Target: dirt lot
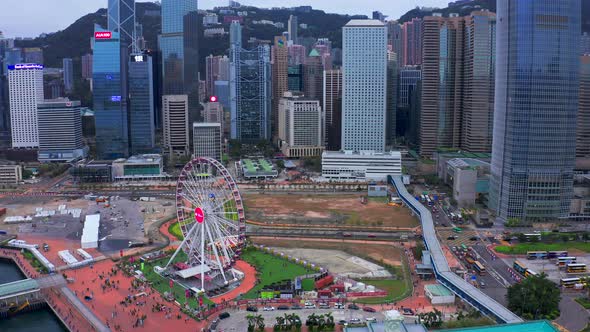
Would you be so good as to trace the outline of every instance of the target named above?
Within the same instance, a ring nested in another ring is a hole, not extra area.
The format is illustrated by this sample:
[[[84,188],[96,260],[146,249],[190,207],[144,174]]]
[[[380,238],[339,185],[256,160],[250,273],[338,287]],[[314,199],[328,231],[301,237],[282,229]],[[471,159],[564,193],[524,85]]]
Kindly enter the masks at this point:
[[[411,228],[418,226],[418,220],[410,214],[409,210],[402,207],[392,207],[382,202],[369,200],[368,204],[361,204],[360,200],[358,195],[336,195],[332,196],[300,195],[278,195],[246,194],[242,196],[244,200],[247,214],[249,220],[274,224],[298,224],[362,226],[393,227]]]
[[[402,250],[391,245],[377,244],[367,244],[366,241],[355,241],[343,242],[339,240],[330,240],[304,241],[294,238],[268,239],[252,238],[253,243],[270,247],[293,248],[318,249],[335,250],[342,251],[352,255],[358,256],[362,258],[369,259],[375,262],[388,264],[394,266],[402,266],[401,258]]]

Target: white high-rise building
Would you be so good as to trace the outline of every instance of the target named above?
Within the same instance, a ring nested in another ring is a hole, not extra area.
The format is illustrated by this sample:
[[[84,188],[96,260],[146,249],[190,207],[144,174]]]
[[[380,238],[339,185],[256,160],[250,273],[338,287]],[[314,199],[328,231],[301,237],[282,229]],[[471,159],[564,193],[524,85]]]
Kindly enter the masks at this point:
[[[222,155],[222,128],[220,123],[193,123],[193,135],[194,157],[209,157],[221,161]]]
[[[295,95],[291,92],[285,92],[284,97],[280,99],[278,107],[278,131],[281,150],[288,157],[303,157],[320,156],[324,148],[324,139],[322,123],[322,113],[319,101],[307,98],[300,95]]]
[[[189,156],[189,125],[188,102],[188,95],[162,95],[163,130],[164,152],[170,155],[174,154],[178,156]]]
[[[37,118],[37,103],[44,101],[43,78],[43,65],[37,64],[17,64],[8,66],[9,97],[10,113],[12,133],[12,148],[37,148],[39,144]]]
[[[352,20],[343,27],[343,91],[342,126],[342,149],[356,151],[384,151],[386,135],[386,121],[387,59],[387,29],[381,21],[375,20]]]

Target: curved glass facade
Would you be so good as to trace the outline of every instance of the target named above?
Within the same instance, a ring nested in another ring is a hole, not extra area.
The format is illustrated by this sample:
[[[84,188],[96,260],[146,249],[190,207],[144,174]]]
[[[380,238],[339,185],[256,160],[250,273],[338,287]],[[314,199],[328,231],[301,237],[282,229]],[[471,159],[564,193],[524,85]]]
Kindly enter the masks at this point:
[[[500,220],[515,218],[528,222],[548,220],[567,216],[571,199],[575,150],[579,79],[579,43],[581,27],[581,0],[505,0],[498,1],[496,83],[491,187],[490,202]]]

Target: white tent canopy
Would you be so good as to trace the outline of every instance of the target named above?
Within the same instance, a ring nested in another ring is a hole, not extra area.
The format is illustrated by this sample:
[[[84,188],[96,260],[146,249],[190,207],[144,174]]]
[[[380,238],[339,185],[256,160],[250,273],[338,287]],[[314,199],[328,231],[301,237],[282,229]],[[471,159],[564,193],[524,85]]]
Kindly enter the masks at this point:
[[[202,273],[206,273],[212,270],[206,265],[200,265],[198,266],[197,266],[179,271],[176,272],[176,275],[180,276],[181,278],[185,279],[199,275]]]
[[[95,214],[86,216],[81,240],[81,247],[85,249],[88,248],[98,248],[98,237],[100,222],[100,214]]]

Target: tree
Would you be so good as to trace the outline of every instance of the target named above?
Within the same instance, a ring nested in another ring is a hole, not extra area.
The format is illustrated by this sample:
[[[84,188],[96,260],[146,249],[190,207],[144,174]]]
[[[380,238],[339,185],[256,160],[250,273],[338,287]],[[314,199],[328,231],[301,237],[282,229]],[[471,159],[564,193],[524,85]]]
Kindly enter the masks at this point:
[[[251,314],[248,314],[246,317],[248,325],[248,332],[253,332],[255,328],[256,323],[255,320],[255,316]]]
[[[264,331],[265,327],[264,318],[262,315],[256,315],[254,321],[255,321],[255,325],[258,327],[258,331]]]
[[[426,313],[420,313],[418,316],[419,320],[423,323],[425,327],[430,328],[437,328],[441,326],[443,322],[442,317],[442,312],[441,312],[435,308],[434,311]]]
[[[525,278],[522,282],[509,287],[507,295],[508,303],[508,309],[521,316],[526,319],[553,319],[559,315],[559,310],[560,292],[556,284],[547,279],[546,274],[542,273],[539,275]]]

